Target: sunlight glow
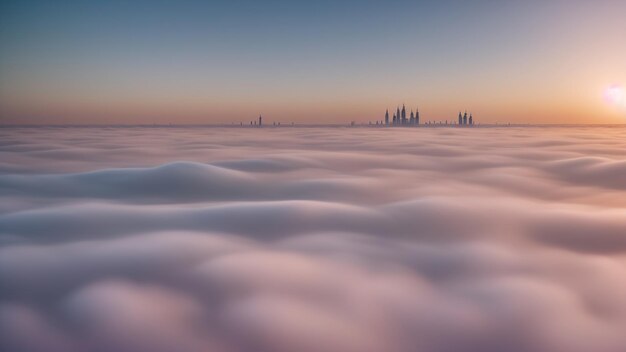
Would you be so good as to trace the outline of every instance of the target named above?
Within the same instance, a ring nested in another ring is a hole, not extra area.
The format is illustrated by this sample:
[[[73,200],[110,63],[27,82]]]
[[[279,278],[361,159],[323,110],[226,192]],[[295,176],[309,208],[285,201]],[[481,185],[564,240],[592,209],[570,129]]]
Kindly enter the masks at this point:
[[[626,101],[624,89],[621,85],[612,85],[607,88],[604,95],[607,102],[613,105],[624,107],[626,106]]]

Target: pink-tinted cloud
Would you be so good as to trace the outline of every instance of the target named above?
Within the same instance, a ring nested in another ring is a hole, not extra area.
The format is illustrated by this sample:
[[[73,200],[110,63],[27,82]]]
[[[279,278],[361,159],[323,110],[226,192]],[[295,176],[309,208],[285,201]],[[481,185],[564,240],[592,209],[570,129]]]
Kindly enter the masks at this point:
[[[626,188],[623,177],[626,129],[590,127],[530,128],[420,129],[315,128],[289,129],[44,128],[0,129],[0,334],[0,351],[275,351],[398,351],[451,352],[456,351],[623,352],[626,326]]]

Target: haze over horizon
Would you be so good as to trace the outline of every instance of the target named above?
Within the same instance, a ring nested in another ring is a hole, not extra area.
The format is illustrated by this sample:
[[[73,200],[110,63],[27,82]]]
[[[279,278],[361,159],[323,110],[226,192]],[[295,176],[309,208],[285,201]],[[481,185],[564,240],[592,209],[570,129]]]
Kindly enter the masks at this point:
[[[149,124],[154,123],[203,124],[248,122],[262,112],[270,121],[305,123],[343,123],[381,120],[385,111],[405,102],[408,108],[419,107],[424,119],[454,119],[459,110],[472,111],[479,122],[613,124],[626,122],[626,102],[622,85],[626,84],[626,28],[623,24],[626,2],[617,0],[583,1],[457,1],[318,1],[314,2],[264,1],[123,1],[89,2],[64,0],[52,2],[27,0],[0,2],[0,124]]]

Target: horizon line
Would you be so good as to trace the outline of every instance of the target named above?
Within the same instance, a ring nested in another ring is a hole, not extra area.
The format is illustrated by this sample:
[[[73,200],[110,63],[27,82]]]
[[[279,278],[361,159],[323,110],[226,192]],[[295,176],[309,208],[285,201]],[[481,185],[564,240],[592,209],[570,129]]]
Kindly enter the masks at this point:
[[[287,122],[280,125],[268,124],[260,125],[217,123],[155,123],[151,124],[145,123],[134,124],[114,123],[89,123],[83,124],[79,123],[39,124],[35,123],[13,124],[4,124],[0,123],[0,128],[67,127],[207,127],[250,128],[277,128],[310,127],[342,127],[391,128],[407,129],[416,128],[442,127],[457,128],[499,127],[578,127],[582,126],[589,127],[609,127],[614,126],[626,127],[626,123],[518,123],[510,123],[506,122],[500,123],[477,123],[473,125],[448,124],[437,122],[430,124],[408,125],[392,125],[378,124],[366,122],[344,123],[291,123]]]

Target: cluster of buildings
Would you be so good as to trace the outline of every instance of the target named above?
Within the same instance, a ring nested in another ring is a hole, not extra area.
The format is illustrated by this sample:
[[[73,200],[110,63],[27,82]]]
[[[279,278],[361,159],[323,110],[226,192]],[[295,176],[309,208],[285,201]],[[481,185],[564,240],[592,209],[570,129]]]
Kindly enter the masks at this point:
[[[386,110],[384,124],[388,126],[390,125],[395,126],[403,126],[420,125],[420,114],[418,109],[416,108],[415,113],[412,109],[407,117],[407,110],[404,104],[400,110],[399,105],[390,120],[389,109]],[[460,111],[458,117],[458,125],[474,125],[474,120],[471,112],[468,118],[467,110],[463,115]],[[445,125],[448,125],[448,121],[446,121]],[[426,123],[430,125],[430,122]]]
[[[462,115],[460,111],[458,117],[458,125],[473,125],[474,123],[473,117],[471,113],[470,112],[469,119],[468,118],[467,111]]]
[[[391,122],[392,125],[419,125],[420,121],[419,109],[416,109],[415,114],[412,109],[409,116],[407,119],[406,109],[404,104],[401,111],[399,107],[397,107],[396,111],[393,115]],[[387,110],[385,114],[385,125],[390,125],[389,111]]]
[[[395,113],[393,113],[391,119],[388,108],[385,113],[384,121],[376,121],[375,126],[415,126],[420,125],[420,116],[419,110],[416,108],[414,112],[412,109],[408,115],[405,105],[403,105],[401,109],[397,106]],[[467,111],[464,113],[459,112],[457,123],[445,121],[446,122],[435,122],[427,121],[421,123],[423,125],[451,125],[455,126],[468,125],[474,125],[474,119],[471,113],[468,115]],[[250,121],[250,126],[256,126],[260,127],[263,126],[263,118],[260,114],[258,118],[259,119]],[[274,122],[272,126],[281,126],[280,122]],[[350,125],[354,126],[357,124],[353,121]],[[374,125],[370,120],[369,125]],[[239,124],[243,127],[243,121]],[[291,126],[295,125],[292,121]]]

